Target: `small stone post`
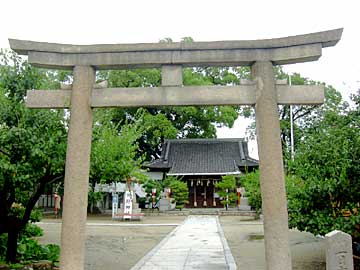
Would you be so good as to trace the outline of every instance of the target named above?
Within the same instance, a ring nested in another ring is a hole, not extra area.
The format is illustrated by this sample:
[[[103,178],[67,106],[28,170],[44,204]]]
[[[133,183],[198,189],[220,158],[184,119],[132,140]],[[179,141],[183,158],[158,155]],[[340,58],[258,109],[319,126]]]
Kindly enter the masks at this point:
[[[349,234],[336,230],[329,233],[325,235],[326,243],[326,270],[353,270],[352,242],[352,238]]]
[[[256,113],[256,128],[259,156],[260,180],[262,200],[262,209],[264,217],[264,232],[265,244],[266,270],[292,270],[290,252],[288,238],[288,215],[286,205],[286,198],[282,151],[280,136],[280,128],[273,65],[269,60],[263,62],[256,62],[252,67],[252,76],[257,85],[256,90],[256,103],[255,107]]]
[[[92,127],[92,122],[91,95],[95,78],[95,72],[93,68],[89,66],[75,66],[74,71],[74,79],[71,97],[71,114],[67,146],[65,176],[65,185],[61,239],[60,270],[80,270],[84,269],[85,238],[87,210],[90,158]]]

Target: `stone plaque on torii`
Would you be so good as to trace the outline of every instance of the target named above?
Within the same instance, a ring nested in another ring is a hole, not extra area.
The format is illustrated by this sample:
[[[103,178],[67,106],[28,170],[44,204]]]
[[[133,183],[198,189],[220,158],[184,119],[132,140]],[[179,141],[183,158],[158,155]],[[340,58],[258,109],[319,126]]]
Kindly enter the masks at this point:
[[[123,44],[99,45],[71,45],[36,42],[9,39],[11,48],[20,54],[27,55],[29,63],[38,67],[61,69],[74,69],[74,78],[72,86],[69,90],[28,90],[26,103],[29,108],[70,108],[71,112],[66,159],[64,201],[60,264],[60,270],[84,269],[84,257],[87,199],[92,128],[92,108],[101,107],[175,106],[198,105],[255,105],[256,119],[256,127],[260,167],[260,177],[264,223],[266,265],[269,270],[291,270],[291,260],[288,239],[288,219],[278,111],[277,104],[293,104],[300,105],[321,104],[324,100],[324,87],[319,85],[303,86],[291,86],[276,84],[272,65],[283,65],[317,60],[321,56],[322,48],[335,45],[341,38],[342,28],[328,31],[276,39],[258,40],[175,43]],[[200,66],[251,66],[252,83],[236,86],[182,86],[182,67],[198,67]],[[131,68],[162,68],[162,86],[150,88],[102,88],[95,84],[95,70],[104,69],[128,69]]]

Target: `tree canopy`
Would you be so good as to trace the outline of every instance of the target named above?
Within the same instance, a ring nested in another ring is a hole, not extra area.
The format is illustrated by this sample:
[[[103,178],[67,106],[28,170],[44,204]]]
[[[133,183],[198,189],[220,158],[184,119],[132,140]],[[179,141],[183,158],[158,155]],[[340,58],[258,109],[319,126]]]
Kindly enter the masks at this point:
[[[312,123],[314,119],[320,115],[326,109],[338,107],[343,102],[341,93],[335,89],[330,85],[301,76],[302,75],[298,73],[291,74],[291,85],[324,85],[325,89],[325,102],[323,106],[315,105],[306,106],[302,105],[292,105],[294,138],[294,144],[296,149],[297,144],[301,142],[303,128]],[[290,132],[291,134],[290,123],[290,105],[279,105],[278,108],[279,112],[280,128],[281,141],[282,145],[285,164],[287,166],[288,159],[290,160],[291,139]],[[275,66],[274,69],[275,76],[277,80],[287,80],[290,84],[290,74],[288,74],[283,70],[281,66]],[[250,107],[242,110],[240,115],[255,120],[255,112],[254,108]],[[256,124],[254,120],[247,129],[248,138],[256,138]]]
[[[325,86],[325,102],[322,106],[308,107],[297,106],[294,108],[295,114],[295,157],[293,162],[290,158],[289,135],[289,108],[281,105],[279,117],[281,124],[281,134],[283,142],[284,161],[286,165],[286,184],[288,200],[289,226],[303,231],[307,231],[317,235],[323,235],[335,229],[344,231],[352,235],[354,241],[360,241],[360,217],[359,213],[360,203],[358,195],[360,191],[360,105],[360,91],[351,96],[352,106],[342,100],[340,93],[330,86]],[[245,176],[242,181],[246,188],[250,204],[258,210],[261,206],[259,174],[255,172]],[[317,83],[295,74],[295,83]]]
[[[137,141],[139,146],[138,155],[143,155],[147,161],[159,157],[161,152],[160,146],[164,139],[185,138],[216,138],[216,127],[232,127],[240,112],[245,115],[249,115],[249,108],[241,108],[238,106],[184,106],[180,107],[168,107],[144,108],[144,114],[142,120],[145,131]],[[199,68],[183,68],[183,83],[185,86],[196,85],[238,85],[241,79],[246,79],[250,78],[250,69],[247,67],[203,67]],[[161,69],[137,69],[135,70],[122,70],[100,71],[97,75],[97,80],[104,80],[108,81],[109,87],[157,87],[161,85]],[[133,120],[138,108],[130,109],[113,109],[112,121],[118,125],[119,129],[123,128],[121,123],[134,121]],[[181,42],[193,42],[192,38],[186,37]],[[165,38],[159,42],[172,42],[171,38]]]
[[[44,87],[49,88],[54,86],[47,77],[46,71],[32,68],[22,59],[11,53],[1,54],[0,77],[0,205],[0,234],[7,233],[8,237],[6,260],[14,262],[16,258],[17,237],[31,218],[32,211],[40,195],[44,193],[45,187],[51,182],[62,180],[64,165],[66,134],[66,127],[63,112],[54,110],[30,110],[24,107],[25,90]]]
[[[357,103],[355,108],[351,108],[345,103],[341,103],[336,106],[324,106],[318,114],[303,128],[301,140],[297,147],[295,160],[289,163],[289,172],[295,176],[289,184],[289,216],[290,226],[317,234],[323,235],[335,229],[344,231],[352,235],[355,241],[359,241],[360,233],[359,197],[360,187],[360,128],[359,107]],[[359,94],[352,97],[355,104],[359,96]]]
[[[144,131],[141,120],[137,119],[131,124],[124,124],[120,131],[115,124],[110,121],[111,115],[111,111],[97,110],[95,116],[95,122],[93,130],[93,137],[91,153],[90,180],[93,184],[101,182],[104,183],[125,181],[128,177],[135,177],[139,180],[143,180],[145,176],[140,169],[143,158],[142,156],[138,157],[136,155],[138,145],[137,141]],[[136,117],[139,118],[143,118],[141,110]]]
[[[147,129],[138,141],[139,145],[139,154],[144,155],[147,160],[159,157],[161,150],[158,146],[162,143],[165,138],[171,139],[178,138],[216,138],[216,127],[221,127],[223,126],[232,127],[239,114],[242,109],[238,106],[183,106],[181,107],[168,107],[144,108],[143,126]],[[187,68],[183,69],[183,85],[239,85],[240,79],[249,77],[249,69],[245,67],[240,68],[218,67],[206,67],[204,68]],[[108,81],[110,87],[156,87],[161,85],[161,71],[158,69],[138,69],[136,70],[122,70],[102,71],[98,72],[98,79]],[[127,121],[132,121],[138,109],[134,108],[132,109],[114,109],[113,118],[113,122],[118,123],[123,123]]]
[[[71,73],[38,69],[31,66],[24,60],[11,51],[0,54],[0,205],[0,234],[7,234],[7,251],[6,260],[12,262],[16,260],[17,241],[18,237],[32,217],[34,207],[39,198],[50,185],[63,181],[69,113],[62,110],[39,110],[26,108],[24,103],[26,90],[37,89],[55,89],[60,87],[60,82],[71,81]],[[91,165],[91,178],[93,182],[125,180],[127,176],[144,177],[139,168],[143,157],[135,157],[137,146],[136,140],[140,137],[143,131],[142,123],[144,116],[140,114],[141,121],[134,118],[132,124],[122,123],[122,129],[118,130],[114,124],[110,122],[111,110],[96,113],[95,118]]]

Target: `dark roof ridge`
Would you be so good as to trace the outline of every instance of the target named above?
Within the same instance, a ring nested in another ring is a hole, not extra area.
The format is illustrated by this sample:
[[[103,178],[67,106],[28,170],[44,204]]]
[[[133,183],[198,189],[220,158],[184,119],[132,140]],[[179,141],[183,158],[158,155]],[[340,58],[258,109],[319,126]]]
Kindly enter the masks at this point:
[[[187,175],[208,174],[226,174],[238,172],[244,167],[257,167],[259,162],[249,156],[247,142],[242,138],[223,138],[219,139],[211,138],[200,139],[199,137],[194,139],[168,139],[163,142],[161,158],[147,165],[150,169],[166,171],[171,174]]]
[[[177,143],[190,142],[240,142],[240,141],[242,142],[246,140],[243,138],[185,138],[183,139],[165,139],[164,142],[169,142],[173,143],[173,142]]]
[[[239,147],[239,152],[241,160],[245,160],[246,159],[243,147],[243,145],[242,141],[239,141],[238,145]]]
[[[170,143],[167,142],[169,141],[165,141],[166,149],[165,155],[163,159],[164,159],[165,162],[168,162],[168,158],[170,149]]]

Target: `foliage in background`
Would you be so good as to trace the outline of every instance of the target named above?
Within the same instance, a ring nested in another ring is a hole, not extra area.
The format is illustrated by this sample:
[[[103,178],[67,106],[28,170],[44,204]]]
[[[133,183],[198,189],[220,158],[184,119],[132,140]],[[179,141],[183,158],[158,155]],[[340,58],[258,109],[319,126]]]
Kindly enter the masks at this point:
[[[359,211],[360,203],[358,196],[360,189],[359,177],[360,173],[360,125],[359,92],[351,97],[355,107],[351,107],[342,100],[341,94],[329,85],[325,85],[325,103],[321,106],[293,106],[295,145],[295,162],[290,161],[290,133],[289,106],[279,106],[279,115],[285,166],[287,170],[286,184],[288,197],[289,223],[290,227],[309,232],[323,235],[335,229],[342,230],[352,235],[355,241],[359,241],[360,225]],[[249,174],[244,183],[251,205],[255,205],[258,210],[261,206],[261,200],[258,176]],[[292,85],[323,84],[302,77],[298,74],[292,74]],[[289,78],[280,68],[275,71],[277,78],[282,79]],[[249,130],[251,135],[255,136],[255,122]]]
[[[149,179],[144,182],[143,187],[145,191],[147,200],[150,204],[151,205],[153,200],[152,195],[152,189],[155,188],[156,188],[155,201],[156,204],[160,198],[160,195],[163,189],[163,187],[162,182],[158,180]]]
[[[322,115],[324,110],[338,107],[342,102],[342,98],[340,93],[330,85],[326,85],[325,83],[312,80],[308,78],[304,77],[297,73],[293,73],[291,76],[291,81],[292,85],[323,85],[325,88],[325,102],[323,106],[313,105],[306,106],[292,105],[294,129],[294,144],[296,149],[298,144],[300,144],[303,136],[303,131],[309,123],[311,124],[314,120]],[[287,167],[288,162],[291,158],[290,153],[291,146],[290,113],[290,105],[278,105],[279,112],[280,128],[280,133],[285,167]],[[285,73],[280,65],[273,68],[276,79],[283,80],[288,80],[288,84],[290,74]],[[256,124],[254,120],[247,128],[247,136],[250,138],[256,138]],[[240,112],[242,116],[255,119],[255,111],[253,107],[251,109]]]
[[[232,175],[225,175],[227,176],[222,176],[222,181],[217,182],[215,185],[216,191],[222,199],[221,202],[224,206],[229,205],[236,203],[237,199],[236,186],[236,180],[234,176]]]
[[[25,228],[22,232],[22,236],[29,237],[38,237],[43,236],[43,232],[44,233],[42,228],[32,223],[28,223]]]
[[[160,156],[161,150],[159,146],[165,139],[186,138],[216,138],[216,127],[232,127],[240,112],[245,115],[249,115],[249,108],[241,108],[237,106],[182,106],[180,107],[148,107],[144,108],[145,113],[143,119],[143,124],[146,130],[138,140],[139,146],[139,155],[145,155],[145,160],[150,160]],[[238,85],[241,79],[249,79],[250,71],[248,67],[238,67],[234,68],[226,67],[202,67],[200,68],[183,68],[183,83],[185,86],[194,85]],[[156,87],[161,85],[161,69],[137,69],[135,70],[122,70],[100,71],[97,74],[98,80],[107,80],[110,87]],[[120,123],[119,130],[126,121],[132,121],[137,111],[137,108],[129,108],[125,109],[114,109],[112,121],[115,123]],[[186,37],[181,42],[193,42],[192,38]],[[171,38],[167,38],[159,42],[172,42]]]
[[[146,131],[138,141],[140,155],[145,154],[146,160],[159,157],[161,150],[157,146],[163,142],[165,138],[169,139],[182,138],[212,138],[216,137],[216,127],[225,126],[232,127],[238,115],[240,108],[233,106],[187,106],[185,107],[146,107],[143,121]],[[110,87],[151,87],[160,86],[161,77],[161,73],[159,69],[138,69],[129,71],[100,71],[98,77],[101,79],[108,80]],[[212,68],[212,73],[208,67],[200,69],[184,69],[183,85],[193,85],[238,84],[239,80],[234,71],[229,68]],[[114,109],[113,121],[116,123],[124,123],[127,121],[132,121],[137,111],[137,108],[129,108],[127,109]],[[235,81],[230,82],[229,76]]]
[[[18,237],[34,214],[33,209],[40,196],[49,184],[62,180],[63,175],[66,144],[66,122],[62,111],[54,110],[29,110],[24,105],[24,98],[26,90],[38,88],[52,89],[58,86],[59,81],[52,82],[56,74],[32,67],[25,61],[13,52],[2,53],[0,55],[0,206],[0,234],[7,234],[7,248],[6,261],[16,262]]]
[[[97,203],[102,201],[104,198],[105,194],[101,192],[95,192],[92,186],[90,184],[88,194],[88,202],[87,211],[92,214],[96,211],[98,211],[97,206],[96,208]]]
[[[44,260],[49,260],[53,262],[55,262],[59,261],[59,257],[60,249],[58,245],[51,244],[43,245],[39,244],[37,240],[31,238],[23,237],[22,237],[19,242],[17,249],[18,256],[18,260],[24,262]]]
[[[262,203],[260,185],[260,177],[259,170],[249,173],[247,173],[241,177],[241,184],[245,189],[246,194],[245,195],[248,199],[249,205],[253,208],[254,208],[257,213],[261,213]]]
[[[303,131],[302,143],[297,146],[295,161],[289,164],[289,171],[300,179],[293,185],[297,185],[289,194],[289,225],[293,227],[316,234],[323,235],[335,229],[344,231],[352,235],[354,241],[360,241],[360,234],[359,195],[360,191],[360,128],[359,105],[355,103],[360,93],[353,97],[356,107],[351,109],[346,104],[324,108],[321,114],[312,120]]]
[[[20,266],[29,262],[43,260],[48,260],[52,262],[58,262],[59,260],[60,249],[58,245],[49,244],[45,245],[41,245],[32,237],[38,237],[43,235],[43,230],[35,224],[28,223],[23,231],[19,237],[17,248],[17,261],[20,262],[19,265]],[[7,234],[1,234],[0,239],[0,262],[5,262],[6,253],[7,247]]]
[[[160,198],[161,193],[163,192],[165,188],[171,188],[171,197],[172,201],[176,203],[176,208],[181,210],[185,205],[188,201],[189,195],[188,187],[186,182],[182,182],[181,180],[174,176],[168,176],[162,181],[154,180],[150,179],[145,182],[143,186],[146,193],[147,199],[151,204],[152,200],[152,189],[156,187],[156,195],[155,202],[157,203]]]
[[[187,183],[182,181],[176,177],[174,176],[169,176],[164,179],[163,186],[165,187],[163,188],[168,187],[171,189],[171,197],[176,204],[176,209],[180,209],[181,210],[184,208],[185,204],[189,203],[188,198],[189,200],[189,193]]]
[[[124,182],[129,177],[134,177],[140,180],[145,180],[145,175],[140,171],[140,167],[143,160],[142,156],[136,156],[138,145],[137,141],[144,131],[143,127],[140,120],[137,120],[130,124],[123,125],[120,131],[116,128],[118,127],[111,122],[111,112],[105,110],[103,111],[97,111],[95,118],[95,126],[93,130],[93,137],[91,157],[90,182],[94,185],[95,183]],[[141,118],[141,114],[138,118]]]
[[[71,72],[56,71],[34,68],[13,52],[0,52],[0,205],[0,234],[8,233],[7,261],[16,261],[17,238],[30,219],[34,207],[40,196],[46,189],[51,189],[50,185],[63,181],[65,158],[68,114],[64,113],[64,110],[43,110],[27,109],[24,105],[26,90],[35,89],[60,89],[60,83],[71,83],[72,79]],[[147,119],[141,116],[139,121],[134,113],[130,126],[126,122],[121,122],[122,126],[121,130],[117,129],[118,122],[111,121],[108,115],[112,116],[111,110],[103,110],[95,115],[91,172],[92,183],[98,182],[122,180],[130,175],[141,180],[145,178],[139,168],[143,157],[137,154],[137,141],[143,134],[143,122]]]

